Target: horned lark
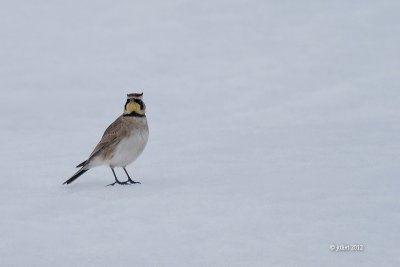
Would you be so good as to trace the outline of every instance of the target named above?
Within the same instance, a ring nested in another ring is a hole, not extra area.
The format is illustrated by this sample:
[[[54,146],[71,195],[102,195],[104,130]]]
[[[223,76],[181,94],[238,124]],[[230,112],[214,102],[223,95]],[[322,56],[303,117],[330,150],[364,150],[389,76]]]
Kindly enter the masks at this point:
[[[141,183],[133,181],[126,170],[126,166],[136,160],[139,155],[143,152],[149,137],[149,133],[147,121],[145,113],[146,107],[142,100],[143,94],[132,93],[127,95],[127,101],[125,105],[123,114],[116,119],[105,131],[100,141],[94,149],[89,158],[77,166],[79,169],[71,178],[64,182],[64,184],[70,184],[87,171],[94,167],[105,165],[110,167],[115,178],[115,182],[108,185],[114,186],[116,184],[123,185]],[[122,167],[127,176],[128,180],[123,182],[119,181],[114,170],[115,167]]]

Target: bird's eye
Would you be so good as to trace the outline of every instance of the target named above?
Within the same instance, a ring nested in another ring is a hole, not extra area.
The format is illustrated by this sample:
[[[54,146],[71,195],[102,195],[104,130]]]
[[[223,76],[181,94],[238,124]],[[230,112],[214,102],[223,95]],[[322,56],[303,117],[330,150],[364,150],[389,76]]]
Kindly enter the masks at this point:
[[[125,111],[127,107],[127,106],[130,101],[130,99],[127,99],[127,101],[124,107]]]
[[[137,103],[138,104],[139,104],[141,110],[145,109],[144,108],[144,104],[142,100],[140,99],[136,99],[133,101]]]

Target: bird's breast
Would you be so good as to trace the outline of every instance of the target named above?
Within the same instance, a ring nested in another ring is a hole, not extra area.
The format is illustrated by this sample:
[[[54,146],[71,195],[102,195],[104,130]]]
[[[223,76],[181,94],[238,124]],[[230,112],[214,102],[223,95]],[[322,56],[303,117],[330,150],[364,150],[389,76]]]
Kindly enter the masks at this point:
[[[147,129],[142,129],[144,130],[135,131],[131,134],[121,140],[117,146],[115,151],[110,161],[110,166],[120,167],[124,167],[136,160],[138,156],[142,153],[148,141],[149,133]]]

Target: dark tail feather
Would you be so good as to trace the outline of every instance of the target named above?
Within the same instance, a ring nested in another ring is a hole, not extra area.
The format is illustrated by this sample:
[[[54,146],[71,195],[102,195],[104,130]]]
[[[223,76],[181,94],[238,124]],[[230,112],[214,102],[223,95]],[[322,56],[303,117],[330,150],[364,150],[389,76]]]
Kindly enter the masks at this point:
[[[87,162],[87,160],[85,160],[85,161],[76,166],[76,168],[83,167]]]
[[[80,169],[79,171],[75,173],[72,177],[63,183],[64,184],[69,184],[76,180],[79,177],[87,171],[89,170],[87,169]]]

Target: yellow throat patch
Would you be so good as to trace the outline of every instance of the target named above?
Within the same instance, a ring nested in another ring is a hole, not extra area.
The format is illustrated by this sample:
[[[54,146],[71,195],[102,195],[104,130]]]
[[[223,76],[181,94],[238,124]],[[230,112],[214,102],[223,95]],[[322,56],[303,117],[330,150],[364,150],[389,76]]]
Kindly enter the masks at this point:
[[[126,106],[125,113],[128,114],[133,113],[131,112],[141,113],[141,107],[138,103],[131,101],[133,102],[129,102]]]

